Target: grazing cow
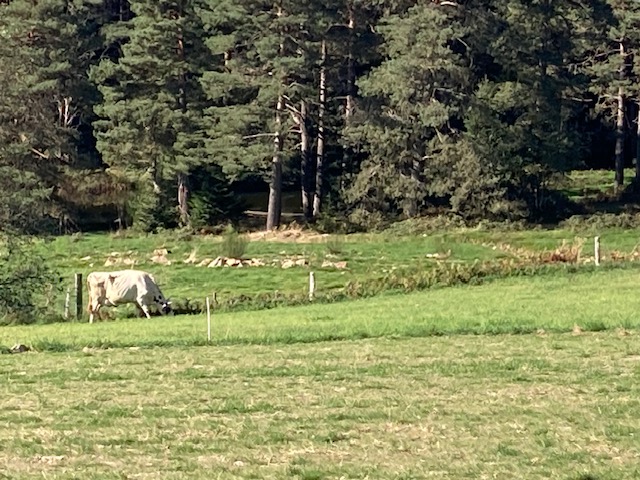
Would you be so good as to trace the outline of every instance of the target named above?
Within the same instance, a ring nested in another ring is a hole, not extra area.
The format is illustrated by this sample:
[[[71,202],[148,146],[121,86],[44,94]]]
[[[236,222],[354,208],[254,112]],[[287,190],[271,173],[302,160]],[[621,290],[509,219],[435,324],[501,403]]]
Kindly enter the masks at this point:
[[[146,317],[150,319],[149,306],[155,305],[162,314],[171,313],[170,303],[162,294],[153,276],[146,272],[134,270],[123,270],[112,272],[93,272],[88,275],[87,280],[89,300],[87,309],[90,315],[89,322],[93,323],[94,317],[102,306],[115,306],[130,303],[135,304]]]

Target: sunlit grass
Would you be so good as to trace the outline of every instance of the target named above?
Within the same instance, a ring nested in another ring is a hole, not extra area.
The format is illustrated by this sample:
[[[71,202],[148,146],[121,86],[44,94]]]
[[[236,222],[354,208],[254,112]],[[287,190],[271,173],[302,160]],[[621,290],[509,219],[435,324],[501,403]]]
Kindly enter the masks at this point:
[[[534,333],[540,330],[551,332],[568,332],[576,326],[585,331],[611,330],[617,328],[639,328],[640,323],[635,302],[639,272],[634,269],[539,277],[515,278],[500,280],[484,285],[438,289],[420,293],[385,295],[374,298],[328,305],[322,304],[249,312],[220,313],[213,311],[212,343],[220,345],[241,344],[286,344],[382,337],[423,337],[458,334]],[[41,350],[73,350],[85,347],[174,346],[202,345],[206,343],[206,319],[203,315],[169,317],[155,317],[151,320],[135,319],[93,324],[77,323],[8,327],[0,329],[0,345],[8,347],[15,343],[23,343]]]
[[[175,299],[188,299],[201,301],[215,293],[220,300],[242,296],[250,297],[275,293],[304,295],[308,287],[309,271],[315,271],[318,293],[341,291],[349,281],[363,283],[377,279],[397,269],[428,270],[436,261],[459,262],[490,261],[519,255],[517,251],[504,250],[501,246],[536,251],[553,250],[563,243],[582,242],[582,256],[593,255],[593,236],[600,235],[603,261],[614,251],[629,253],[640,243],[640,234],[635,230],[611,229],[601,232],[578,233],[560,229],[548,230],[542,229],[506,232],[480,229],[466,229],[447,232],[408,236],[392,236],[385,234],[364,234],[340,236],[339,253],[329,239],[324,241],[300,242],[252,241],[247,246],[246,257],[260,259],[266,266],[237,268],[208,268],[184,263],[191,253],[195,253],[196,263],[208,258],[212,259],[220,254],[220,238],[212,236],[182,236],[177,233],[167,233],[137,237],[108,234],[88,234],[59,237],[50,242],[42,242],[38,248],[63,277],[64,287],[57,301],[58,309],[62,312],[66,287],[73,291],[74,273],[82,273],[85,277],[91,271],[131,268],[127,265],[104,266],[106,260],[113,252],[134,259],[136,263],[133,267],[153,273],[166,296]],[[171,265],[160,265],[150,260],[155,248],[166,248]],[[281,268],[282,261],[288,258],[304,258],[308,264],[286,269]],[[346,262],[346,268],[340,269],[331,266],[331,262]]]

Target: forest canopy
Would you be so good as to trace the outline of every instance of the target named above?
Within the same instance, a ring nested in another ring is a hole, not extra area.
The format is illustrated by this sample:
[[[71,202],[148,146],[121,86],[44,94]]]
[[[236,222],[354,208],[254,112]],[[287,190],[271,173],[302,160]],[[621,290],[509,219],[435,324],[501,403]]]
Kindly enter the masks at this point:
[[[624,186],[624,167],[632,165],[639,149],[640,3],[618,0],[105,0],[0,0],[0,219],[3,225],[31,233],[113,228],[116,223],[145,230],[180,226],[196,228],[227,221],[241,214],[243,195],[264,191],[267,229],[280,225],[284,192],[295,192],[301,212],[309,222],[328,214],[339,215],[365,227],[390,219],[416,217],[436,210],[469,219],[541,219],[561,215],[566,201],[550,187],[553,179],[574,169],[607,168],[615,170],[615,187]]]

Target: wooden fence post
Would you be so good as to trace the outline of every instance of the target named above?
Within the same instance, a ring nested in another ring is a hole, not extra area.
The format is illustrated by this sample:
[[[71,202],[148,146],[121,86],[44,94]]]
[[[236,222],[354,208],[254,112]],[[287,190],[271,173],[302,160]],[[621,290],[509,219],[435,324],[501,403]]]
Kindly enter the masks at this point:
[[[80,321],[82,317],[83,305],[83,292],[82,273],[75,273],[75,286],[76,308],[76,319]]]
[[[69,318],[70,300],[70,288],[68,287],[66,291],[65,303],[64,308],[64,318],[67,319]]]
[[[315,276],[314,272],[310,272],[309,275],[309,301],[313,301],[315,293]]]
[[[600,237],[596,236],[594,240],[594,261],[596,266],[600,266],[600,253],[601,255],[600,246]]]

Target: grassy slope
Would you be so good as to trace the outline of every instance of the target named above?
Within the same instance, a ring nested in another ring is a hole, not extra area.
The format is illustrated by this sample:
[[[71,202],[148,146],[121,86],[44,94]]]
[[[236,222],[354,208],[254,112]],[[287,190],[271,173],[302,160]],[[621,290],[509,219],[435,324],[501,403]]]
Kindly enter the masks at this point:
[[[539,329],[558,332],[571,331],[575,324],[586,330],[596,331],[606,329],[640,327],[637,302],[638,270],[632,269],[501,280],[481,286],[438,289],[420,293],[388,295],[371,299],[327,305],[315,305],[259,311],[214,314],[212,340],[215,344],[313,342],[335,339],[353,339],[384,336],[411,337],[461,333],[483,334],[535,332]],[[206,342],[206,319],[202,316],[155,317],[150,321],[134,319],[90,325],[77,323],[7,327],[0,329],[0,345],[9,346],[17,342],[30,345],[42,350],[71,350],[85,347],[134,346],[201,345]]]
[[[378,339],[278,346],[235,345],[223,347],[169,348],[0,356],[0,422],[10,428],[0,429],[0,471],[5,478],[110,479],[132,478],[163,479],[259,478],[332,479],[482,478],[542,480],[549,478],[615,480],[639,478],[640,403],[637,377],[640,372],[640,349],[637,336],[603,332],[578,335],[560,334],[509,336],[459,336],[406,339]]]
[[[38,247],[67,280],[67,285],[72,285],[74,273],[79,272],[85,275],[94,270],[115,270],[124,266],[105,267],[104,263],[111,252],[125,253],[131,251],[137,267],[154,273],[166,295],[176,299],[202,299],[215,291],[220,299],[241,295],[253,295],[278,291],[282,293],[304,293],[307,289],[309,269],[316,271],[317,289],[327,291],[340,289],[350,280],[364,281],[382,276],[393,269],[409,266],[427,269],[436,262],[426,254],[451,252],[448,261],[467,262],[505,257],[509,254],[493,248],[494,244],[507,243],[513,246],[537,250],[552,250],[565,241],[571,243],[578,237],[584,241],[583,255],[593,255],[593,234],[601,235],[604,256],[613,250],[629,252],[640,242],[640,235],[634,230],[609,229],[604,232],[584,232],[579,234],[566,230],[542,230],[519,232],[500,232],[481,230],[464,230],[419,236],[355,235],[346,237],[340,252],[331,256],[326,243],[278,242],[256,241],[249,243],[247,257],[263,259],[267,264],[300,254],[310,262],[310,266],[285,269],[274,266],[243,268],[205,268],[184,264],[183,260],[195,249],[198,261],[206,257],[215,258],[219,253],[219,237],[196,237],[186,240],[174,234],[154,235],[138,238],[122,238],[112,235],[89,234],[78,237],[60,237],[49,243],[43,243]],[[172,265],[164,266],[153,263],[149,260],[155,248],[169,248]],[[348,267],[345,271],[321,265],[328,257],[332,261],[347,261]],[[62,310],[63,298],[62,294],[58,301]]]
[[[192,250],[196,249],[198,262],[204,258],[214,258],[220,254],[220,239],[212,236],[196,237],[188,241],[172,235],[153,235],[137,238],[122,238],[106,234],[88,234],[80,237],[66,236],[38,246],[71,286],[74,273],[86,274],[95,270],[113,270],[129,267],[123,266],[104,267],[105,261],[112,252],[124,253],[132,251],[131,258],[136,259],[136,267],[154,273],[166,295],[180,299],[201,299],[215,291],[220,298],[241,295],[252,295],[277,291],[284,293],[306,292],[309,268],[315,270],[319,288],[326,290],[341,289],[349,280],[379,277],[391,269],[411,265],[422,265],[427,269],[433,262],[425,254],[443,252],[445,245],[441,236],[395,238],[391,239],[381,236],[351,236],[343,243],[341,252],[331,255],[325,243],[307,243],[254,241],[250,243],[245,257],[262,259],[268,266],[237,268],[205,268],[183,263]],[[446,240],[446,248],[452,250],[452,260],[471,261],[477,258],[493,258],[505,255],[483,246]],[[298,255],[305,256],[311,266],[284,269],[270,263]],[[149,260],[154,248],[169,248],[171,265],[158,265]],[[346,260],[349,267],[345,270],[321,266],[327,258],[334,262]]]

